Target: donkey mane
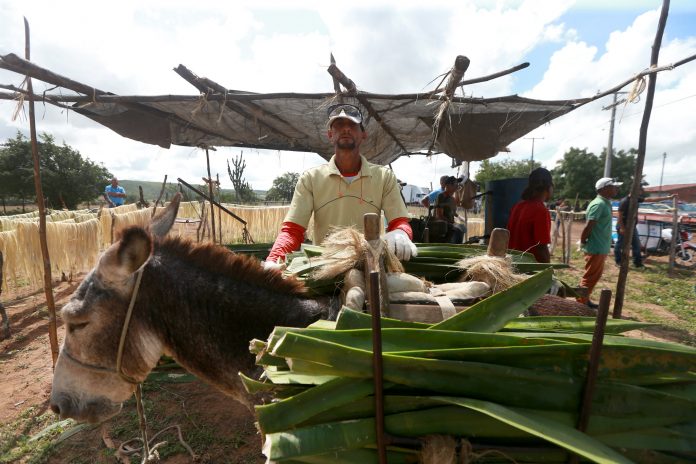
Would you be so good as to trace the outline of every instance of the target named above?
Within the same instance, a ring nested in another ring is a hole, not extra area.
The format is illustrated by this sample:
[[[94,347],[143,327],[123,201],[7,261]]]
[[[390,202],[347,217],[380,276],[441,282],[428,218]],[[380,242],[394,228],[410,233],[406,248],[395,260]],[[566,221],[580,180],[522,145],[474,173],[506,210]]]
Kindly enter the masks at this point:
[[[174,255],[192,266],[203,269],[235,279],[240,279],[277,292],[300,296],[304,296],[307,290],[302,282],[294,278],[284,278],[281,272],[264,270],[256,258],[246,255],[236,254],[220,246],[212,244],[198,244],[186,239],[178,237],[168,237],[156,241],[155,250]]]

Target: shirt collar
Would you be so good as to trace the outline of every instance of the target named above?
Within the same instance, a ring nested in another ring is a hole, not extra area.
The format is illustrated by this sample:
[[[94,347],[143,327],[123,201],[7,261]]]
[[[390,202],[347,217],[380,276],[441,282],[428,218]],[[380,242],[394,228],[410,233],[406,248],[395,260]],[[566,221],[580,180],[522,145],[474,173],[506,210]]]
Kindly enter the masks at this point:
[[[364,156],[360,155],[361,165],[359,173],[359,177],[371,177],[371,173],[368,166],[368,162]],[[335,175],[342,176],[342,175],[335,162],[336,155],[334,154],[329,161],[328,165],[329,173]]]

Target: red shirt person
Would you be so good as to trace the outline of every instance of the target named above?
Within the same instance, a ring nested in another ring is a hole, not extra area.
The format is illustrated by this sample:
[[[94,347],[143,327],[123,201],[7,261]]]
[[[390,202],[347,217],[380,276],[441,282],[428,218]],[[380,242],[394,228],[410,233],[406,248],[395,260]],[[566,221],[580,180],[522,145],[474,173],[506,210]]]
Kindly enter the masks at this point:
[[[510,215],[507,227],[510,232],[509,248],[532,253],[539,263],[550,263],[550,256],[548,246],[551,242],[550,237],[551,220],[549,212],[544,203],[551,198],[553,191],[553,184],[550,172],[543,168],[538,168],[530,173],[527,187],[522,194],[522,200],[515,204]]]

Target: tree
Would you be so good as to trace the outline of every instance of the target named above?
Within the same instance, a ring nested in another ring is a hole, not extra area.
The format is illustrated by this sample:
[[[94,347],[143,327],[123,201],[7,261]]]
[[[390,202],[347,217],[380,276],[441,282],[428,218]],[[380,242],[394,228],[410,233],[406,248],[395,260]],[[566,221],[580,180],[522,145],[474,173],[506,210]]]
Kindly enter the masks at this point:
[[[273,184],[271,188],[267,193],[266,200],[273,201],[291,201],[295,187],[299,178],[299,173],[288,172],[278,177],[273,180]]]
[[[554,186],[554,196],[561,198],[574,198],[577,194],[580,198],[587,199],[595,198],[596,194],[594,187],[595,181],[600,178],[603,171],[603,165],[597,156],[586,149],[581,149],[572,147],[564,154],[563,159],[557,161],[556,166],[552,171]]]
[[[479,183],[484,183],[488,181],[512,178],[527,178],[530,172],[534,169],[541,167],[541,164],[535,161],[506,159],[498,162],[492,162],[490,159],[482,160],[479,170],[476,175],[475,180]]]
[[[66,207],[74,210],[79,203],[96,198],[113,175],[103,165],[94,163],[88,158],[83,158],[81,154],[66,144],[59,146],[55,144],[52,136],[45,133],[39,136],[39,151],[43,193],[49,204],[55,207]],[[20,198],[34,197],[33,168],[33,160],[31,150],[31,142],[18,132],[16,137],[7,141],[0,150],[0,194]]]
[[[619,197],[623,197],[629,194],[633,183],[636,159],[637,155],[637,149],[632,148],[627,151],[621,150],[614,153],[612,159],[611,172],[611,176],[617,180],[623,182],[623,184],[619,189]],[[601,165],[604,166],[606,155],[606,149],[603,149],[602,153],[600,156]],[[643,185],[647,185],[647,183],[644,179],[644,175],[641,184]]]
[[[557,163],[552,172],[554,183],[554,196],[561,198],[573,198],[577,196],[584,199],[590,199],[596,197],[595,183],[599,178],[603,177],[606,148],[599,157],[585,149],[571,147]],[[612,159],[611,176],[624,184],[619,190],[619,196],[624,196],[630,191],[633,180],[637,150],[632,148],[627,151],[621,150],[615,153]]]
[[[244,171],[246,167],[246,163],[243,159],[243,152],[237,157],[233,158],[232,163],[233,161],[234,168],[230,168],[230,161],[227,159],[228,174],[233,184],[236,200],[238,202],[252,202],[256,200],[256,196],[252,188],[244,178]]]

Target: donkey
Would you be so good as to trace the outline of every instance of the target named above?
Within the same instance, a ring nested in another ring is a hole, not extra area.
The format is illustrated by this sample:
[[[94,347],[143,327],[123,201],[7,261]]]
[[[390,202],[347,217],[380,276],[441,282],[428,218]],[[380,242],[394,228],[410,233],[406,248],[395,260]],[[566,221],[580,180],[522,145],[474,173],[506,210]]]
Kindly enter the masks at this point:
[[[195,244],[179,238],[164,238],[174,223],[180,199],[178,194],[168,207],[154,219],[148,229],[134,226],[123,231],[120,240],[107,249],[61,311],[66,328],[65,340],[56,364],[50,401],[51,409],[62,418],[73,418],[79,421],[100,422],[116,415],[133,392],[135,384],[144,380],[163,354],[169,355],[190,372],[251,408],[254,400],[244,391],[238,372],[250,373],[255,367],[247,345],[252,338],[266,338],[276,325],[303,327],[329,314],[329,306],[305,297],[305,286],[295,279],[285,279],[278,270],[265,270],[255,258],[235,254],[220,246]],[[118,348],[124,323],[128,327],[122,350]],[[117,357],[123,359],[119,373],[115,368]],[[126,320],[129,304],[133,304],[130,322]],[[139,290],[136,283],[141,272]]]

